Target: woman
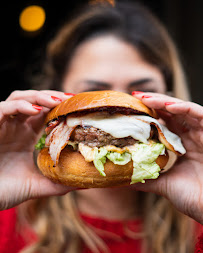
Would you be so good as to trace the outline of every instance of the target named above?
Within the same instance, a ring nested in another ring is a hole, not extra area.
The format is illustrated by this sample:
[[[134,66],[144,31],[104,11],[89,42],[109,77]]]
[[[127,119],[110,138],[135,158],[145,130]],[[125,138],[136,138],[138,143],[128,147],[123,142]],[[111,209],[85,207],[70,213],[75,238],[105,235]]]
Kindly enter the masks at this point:
[[[39,91],[16,91],[11,94],[6,101],[0,104],[1,140],[1,164],[0,205],[2,210],[12,207],[26,200],[70,193],[60,197],[52,197],[28,202],[21,206],[19,212],[21,224],[32,224],[35,229],[37,236],[36,243],[31,245],[25,252],[91,252],[109,252],[123,252],[122,247],[128,252],[191,252],[194,242],[192,236],[193,221],[180,213],[176,209],[203,224],[201,188],[203,182],[202,165],[202,128],[203,108],[197,104],[182,101],[189,99],[183,72],[174,45],[162,25],[144,8],[136,4],[117,4],[114,8],[110,6],[99,6],[85,10],[75,19],[70,23],[64,26],[54,40],[49,44],[47,53],[46,80],[47,90]],[[172,170],[160,176],[158,180],[123,188],[113,189],[93,189],[73,191],[73,188],[54,184],[37,172],[33,157],[34,145],[39,137],[46,113],[52,108],[75,93],[91,90],[102,90],[111,89],[131,93],[149,106],[158,110],[161,117],[173,131],[180,135],[187,150],[187,154],[176,163]],[[120,228],[121,223],[124,232],[118,234],[115,228]],[[126,224],[137,225],[136,229],[130,229]],[[176,98],[164,95],[171,92]],[[111,229],[101,230],[110,224]],[[142,193],[142,189],[152,193]],[[58,93],[52,89],[64,91]]]

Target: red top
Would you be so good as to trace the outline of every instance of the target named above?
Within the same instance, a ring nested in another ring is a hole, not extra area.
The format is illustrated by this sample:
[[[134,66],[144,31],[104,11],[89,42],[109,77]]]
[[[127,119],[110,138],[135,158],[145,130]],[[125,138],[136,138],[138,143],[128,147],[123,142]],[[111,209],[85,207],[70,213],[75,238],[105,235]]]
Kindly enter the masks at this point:
[[[3,211],[0,212],[0,252],[4,253],[9,252],[13,253],[17,252],[25,246],[25,243],[21,236],[17,233],[17,229],[15,225],[16,223],[16,213],[14,208],[11,209]]]
[[[95,217],[95,218],[83,215],[81,215],[82,218],[87,224],[89,226],[103,239],[105,243],[108,247],[110,251],[110,252],[123,253],[131,253],[129,252],[140,253],[141,251],[141,240],[139,239],[135,239],[134,240],[133,235],[137,234],[142,231],[142,225],[140,220],[120,221],[112,221]],[[83,249],[83,253],[91,253],[91,251],[87,248]]]
[[[136,220],[124,222],[118,221],[111,221],[103,219],[90,217],[81,214],[82,219],[90,226],[94,229],[105,242],[109,248],[110,252],[123,253],[127,252],[140,253],[141,239],[132,239],[131,236],[133,232],[137,232],[141,231],[142,224],[140,220]],[[24,241],[19,232],[16,226],[16,210],[17,209],[13,208],[8,210],[2,211],[0,213],[0,253],[17,253],[27,245],[32,242],[36,240],[36,237],[30,230],[26,229],[24,231],[28,240],[27,242]],[[203,253],[203,232],[197,241],[195,253]],[[83,249],[83,253],[91,253],[91,251],[85,247]]]
[[[203,233],[198,237],[198,241],[195,248],[195,253],[203,253]]]

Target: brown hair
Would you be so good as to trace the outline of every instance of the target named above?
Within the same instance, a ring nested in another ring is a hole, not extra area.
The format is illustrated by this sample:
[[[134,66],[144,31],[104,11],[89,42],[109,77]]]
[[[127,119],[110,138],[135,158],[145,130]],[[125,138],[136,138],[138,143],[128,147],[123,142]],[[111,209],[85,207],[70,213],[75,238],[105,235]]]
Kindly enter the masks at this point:
[[[165,29],[160,23],[147,9],[140,4],[124,3],[119,3],[114,7],[107,5],[101,5],[89,7],[81,12],[81,14],[63,27],[55,38],[49,44],[47,50],[46,75],[46,86],[52,89],[61,89],[60,85],[67,70],[73,53],[79,44],[90,38],[104,34],[112,34],[135,46],[139,51],[146,61],[158,67],[164,76],[168,91],[173,91],[175,96],[184,99],[189,100],[189,95],[184,74],[174,45]],[[44,200],[31,201],[22,206],[23,211],[19,212],[20,216],[27,214],[27,221],[32,224],[39,238],[38,242],[23,252],[80,252],[81,241],[83,242],[94,252],[99,252],[99,249],[104,252],[108,252],[106,246],[98,235],[80,219],[75,200],[75,193],[73,192],[61,197],[51,197]],[[170,203],[165,199],[154,194],[138,192],[138,204],[144,223],[143,237],[144,241],[144,246],[143,251],[155,253],[181,253],[192,252],[192,223],[190,219],[176,211]]]
[[[189,94],[185,79],[184,73],[180,63],[178,54],[173,42],[162,24],[153,16],[149,10],[139,4],[126,3],[122,2],[113,7],[110,5],[101,5],[90,7],[90,6],[82,12],[82,14],[63,27],[59,32],[55,39],[50,42],[47,48],[46,77],[49,88],[54,89],[59,89],[65,72],[73,54],[78,45],[88,39],[105,34],[112,34],[129,43],[139,50],[144,59],[148,62],[158,67],[163,74],[168,91],[175,91],[175,96],[184,99],[189,99]]]

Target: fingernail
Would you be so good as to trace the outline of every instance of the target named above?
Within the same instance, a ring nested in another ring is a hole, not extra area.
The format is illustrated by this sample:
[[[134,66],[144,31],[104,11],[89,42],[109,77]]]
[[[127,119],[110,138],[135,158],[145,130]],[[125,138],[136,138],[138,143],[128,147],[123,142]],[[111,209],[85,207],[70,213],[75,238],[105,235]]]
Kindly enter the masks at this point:
[[[65,95],[70,96],[75,96],[77,94],[71,93],[64,93]]]
[[[132,95],[141,94],[145,92],[140,91],[134,91],[133,90]]]
[[[176,104],[174,103],[176,102],[165,102],[166,107],[168,105]]]
[[[32,103],[32,107],[35,109],[40,111],[40,109],[41,111],[43,107],[33,104]]]
[[[142,99],[145,98],[149,98],[153,97],[148,95],[144,95],[143,94]]]
[[[51,98],[55,101],[61,101],[63,100],[59,98],[54,96],[51,96]]]

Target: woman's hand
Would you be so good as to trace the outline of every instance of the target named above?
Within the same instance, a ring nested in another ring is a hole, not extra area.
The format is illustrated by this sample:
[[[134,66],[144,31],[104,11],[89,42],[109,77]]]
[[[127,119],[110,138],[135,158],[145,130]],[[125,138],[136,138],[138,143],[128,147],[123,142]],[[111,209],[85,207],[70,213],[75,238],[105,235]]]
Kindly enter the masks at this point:
[[[52,195],[59,195],[64,194],[73,189],[72,188],[57,184],[55,184],[40,174],[34,163],[33,156],[34,146],[38,140],[41,131],[43,127],[45,116],[49,110],[70,97],[61,92],[53,91],[42,91],[28,90],[26,91],[15,91],[9,96],[7,100],[0,103],[0,210],[8,209],[24,201],[29,199]]]
[[[179,158],[171,170],[163,174],[161,174],[158,180],[149,180],[144,184],[138,184],[134,186],[137,190],[149,191],[166,197],[178,210],[191,217],[202,224],[203,224],[203,107],[197,104],[190,102],[185,102],[181,100],[161,94],[151,93],[145,93],[135,92],[132,94],[146,105],[157,110],[161,118],[165,121],[168,128],[181,137],[183,145],[186,149],[187,153],[183,156]]]

